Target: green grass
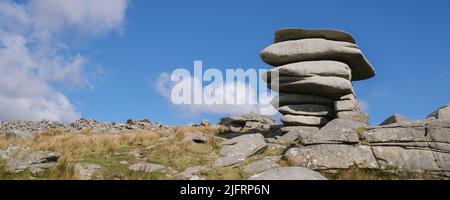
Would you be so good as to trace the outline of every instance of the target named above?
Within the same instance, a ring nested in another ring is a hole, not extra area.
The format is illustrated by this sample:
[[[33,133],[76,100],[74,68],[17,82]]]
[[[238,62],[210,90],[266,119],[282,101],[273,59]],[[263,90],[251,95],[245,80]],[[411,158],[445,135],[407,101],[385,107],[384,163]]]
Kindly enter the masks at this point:
[[[442,179],[438,177],[426,172],[422,173],[400,172],[395,172],[385,171],[373,169],[363,169],[353,168],[351,169],[338,171],[337,173],[332,173],[322,172],[321,174],[331,180],[409,180],[413,179],[426,180]]]
[[[158,145],[151,149],[147,153],[147,161],[150,162],[163,165],[169,167],[178,171],[182,171],[189,167],[206,165],[210,164],[215,161],[218,157],[216,153],[216,149],[212,146],[208,144],[201,144],[181,142],[169,141]]]
[[[223,168],[216,168],[203,171],[195,173],[194,174],[203,176],[204,177],[209,180],[244,180],[248,179],[251,175],[251,174],[244,172],[243,167],[227,167]]]

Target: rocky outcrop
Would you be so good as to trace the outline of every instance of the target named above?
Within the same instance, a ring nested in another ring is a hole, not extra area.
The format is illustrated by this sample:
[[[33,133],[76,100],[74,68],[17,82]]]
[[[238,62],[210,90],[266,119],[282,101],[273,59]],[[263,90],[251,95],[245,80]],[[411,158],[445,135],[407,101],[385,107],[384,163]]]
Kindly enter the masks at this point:
[[[368,115],[360,111],[354,90],[351,81],[355,81],[369,79],[375,75],[375,71],[366,59],[351,35],[345,32],[333,30],[282,29],[275,34],[275,42],[261,52],[261,60],[275,67],[262,76],[270,89],[280,93],[271,104],[283,115],[282,122],[287,126],[303,126],[322,127],[335,118],[354,120],[368,124]]]
[[[52,121],[44,120],[39,122],[29,121],[22,121],[18,120],[12,121],[0,121],[0,134],[2,133],[6,134],[7,138],[17,138],[26,139],[24,138],[32,139],[38,134],[44,131],[52,130],[75,131],[85,130],[89,130],[93,132],[104,133],[117,133],[121,131],[146,130],[153,131],[167,129],[168,127],[159,123],[155,123],[145,119],[137,121],[129,120],[125,123],[107,122],[100,122],[93,119],[86,119],[82,118],[72,123],[61,123]]]
[[[427,116],[428,119],[443,119],[450,120],[450,104],[449,104],[440,108]]]
[[[283,159],[296,166],[305,167],[316,170],[343,170],[356,167],[367,169],[374,169],[409,172],[425,172],[444,177],[450,177],[450,120],[446,119],[444,114],[440,114],[441,118],[436,119],[431,118],[421,121],[391,120],[398,117],[390,117],[390,122],[385,125],[373,127],[369,127],[364,123],[350,120],[336,119],[332,121],[318,131],[295,130],[288,133],[290,137],[296,137],[297,146],[287,150],[283,157]],[[446,109],[444,107],[439,110]]]
[[[42,172],[46,169],[57,166],[57,162],[61,154],[56,152],[44,151],[34,151],[27,147],[24,147],[17,145],[12,144],[5,149],[0,151],[0,159],[5,162],[7,171],[15,173],[24,171],[29,170],[33,175],[38,174]]]
[[[225,117],[220,120],[219,125],[221,125],[229,128],[231,131],[236,132],[249,132],[253,131],[257,132],[261,131],[268,130],[274,125],[277,125],[277,123],[271,116],[261,115],[253,113],[249,113],[251,114],[245,114],[239,117]]]

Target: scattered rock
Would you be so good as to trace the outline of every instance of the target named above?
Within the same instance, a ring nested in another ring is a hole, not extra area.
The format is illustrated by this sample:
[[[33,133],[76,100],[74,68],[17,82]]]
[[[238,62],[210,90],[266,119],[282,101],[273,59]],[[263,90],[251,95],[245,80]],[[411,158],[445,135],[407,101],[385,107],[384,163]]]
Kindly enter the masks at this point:
[[[101,166],[96,164],[76,163],[73,167],[74,173],[76,177],[78,177],[79,180],[89,180],[102,179],[102,177],[100,173],[101,171]]]
[[[277,168],[266,171],[259,174],[254,175],[249,178],[249,180],[326,180],[326,178],[319,174],[319,173],[309,169],[298,167],[279,167],[281,168]]]
[[[246,134],[248,135],[243,135],[229,140],[224,142],[224,146],[220,150],[222,157],[217,160],[213,165],[213,167],[223,167],[235,165],[240,164],[248,157],[256,154],[262,151],[267,148],[267,144],[262,134]]]
[[[197,175],[194,175],[194,173],[200,172],[208,169],[208,167],[206,166],[193,166],[195,167],[190,167],[186,169],[182,172],[178,174],[181,177],[185,179],[194,180],[202,180],[204,179]]]
[[[13,172],[18,173],[16,172],[21,172],[28,169],[34,174],[39,173],[46,169],[56,166],[58,160],[60,156],[60,153],[47,151],[33,151],[29,148],[16,145],[10,145],[4,150],[0,150],[0,158],[5,159],[6,163],[7,170]]]
[[[86,119],[82,118],[72,123],[67,123],[65,124],[57,122],[47,120],[43,120],[39,122],[17,120],[13,121],[0,121],[0,132],[7,133],[8,137],[33,138],[32,134],[33,135],[49,130],[75,131],[88,130],[95,132],[117,133],[121,131],[132,130],[147,130],[151,131],[164,130],[170,127],[165,126],[160,123],[153,123],[146,119],[137,121],[129,120],[125,123],[105,122],[99,122],[93,119]]]
[[[13,139],[11,138],[20,139],[34,139],[35,137],[31,132],[19,130],[8,130],[10,131],[5,131],[6,139]]]
[[[188,142],[198,143],[202,144],[207,142],[209,141],[209,137],[205,134],[200,132],[193,132],[195,133],[190,133],[186,134],[185,139],[184,137],[183,141]]]
[[[136,163],[138,164],[134,164],[130,166],[129,165],[129,170],[134,171],[136,171],[150,173],[164,168],[164,166],[156,164],[150,163]]]
[[[226,117],[221,119],[219,124],[227,127],[233,132],[246,132],[254,130],[258,131],[263,130],[268,130],[270,129],[272,125],[276,125],[277,124],[275,120],[269,116],[255,114],[251,113],[252,114],[245,114],[240,117]]]

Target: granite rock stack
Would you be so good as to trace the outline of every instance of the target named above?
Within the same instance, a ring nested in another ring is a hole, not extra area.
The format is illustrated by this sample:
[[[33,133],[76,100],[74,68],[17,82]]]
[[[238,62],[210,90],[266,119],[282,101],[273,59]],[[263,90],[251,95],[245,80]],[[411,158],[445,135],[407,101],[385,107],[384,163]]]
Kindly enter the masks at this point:
[[[275,43],[264,49],[261,53],[262,60],[275,67],[261,77],[271,89],[280,94],[271,102],[277,110],[283,115],[282,122],[287,126],[297,126],[322,127],[335,118],[350,119],[368,124],[368,115],[360,110],[355,93],[353,89],[352,81],[364,80],[375,76],[376,72],[357,45],[354,38],[346,32],[335,30],[282,29],[275,33]]]

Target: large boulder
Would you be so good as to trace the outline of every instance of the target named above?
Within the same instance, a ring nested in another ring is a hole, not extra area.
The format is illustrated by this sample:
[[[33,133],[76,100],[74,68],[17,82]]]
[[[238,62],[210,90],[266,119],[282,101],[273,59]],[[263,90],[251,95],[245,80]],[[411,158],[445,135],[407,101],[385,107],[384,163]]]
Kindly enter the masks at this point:
[[[266,143],[263,135],[258,133],[259,134],[248,134],[237,137],[224,142],[224,146],[221,148],[220,153],[222,157],[215,161],[215,163],[211,166],[216,167],[224,167],[241,164],[245,161],[246,158],[256,154],[266,149],[268,144]]]
[[[263,80],[270,83],[271,76],[272,74],[280,76],[284,76],[305,77],[317,75],[322,76],[331,76],[343,78],[351,81],[351,71],[347,64],[341,62],[333,61],[321,60],[319,61],[308,61],[293,63],[277,67],[270,70],[266,73],[262,75]]]
[[[408,150],[400,147],[392,147],[378,146],[373,148],[373,152],[379,163],[382,169],[394,169],[404,171],[442,171],[438,163],[435,158],[434,153],[431,151],[412,149]]]
[[[360,111],[360,109],[357,101],[351,100],[340,100],[335,102],[335,112],[350,111]]]
[[[42,172],[46,169],[56,166],[59,158],[61,154],[57,152],[43,151],[34,151],[27,147],[23,147],[18,145],[10,145],[4,150],[0,150],[0,159],[6,160],[6,169],[11,172],[15,173],[20,172],[27,170],[30,170],[33,174]]]
[[[291,40],[296,40],[312,38],[321,38],[331,40],[348,42],[352,43],[356,43],[356,42],[352,35],[346,32],[339,30],[309,30],[297,28],[285,28],[287,29],[282,29],[276,32],[275,35],[275,43]]]
[[[438,119],[443,119],[450,120],[450,104],[449,104],[440,108],[427,116],[427,118]]]
[[[276,108],[288,105],[312,104],[323,105],[329,105],[329,106],[333,105],[334,101],[330,99],[315,95],[305,94],[301,94],[295,93],[297,94],[283,93],[279,93],[272,101],[272,105]]]
[[[254,175],[249,178],[249,180],[326,180],[326,178],[319,174],[319,173],[312,170],[300,167],[279,167],[281,168],[277,168],[266,171],[259,174]]]
[[[285,125],[292,126],[324,126],[329,121],[327,118],[323,117],[310,116],[292,115],[284,115],[281,120]]]
[[[343,78],[335,77],[329,77],[321,76],[313,75],[315,76],[303,77],[290,77],[286,76],[275,79],[268,83],[268,87],[277,92],[296,93],[300,92],[302,93],[329,97],[327,98],[337,99],[344,95],[353,93],[352,89],[352,85],[351,81]]]
[[[307,167],[313,169],[321,170],[334,169],[348,169],[352,167],[357,166],[361,168],[379,168],[378,164],[375,158],[372,153],[371,148],[368,146],[334,145],[330,145],[316,145],[289,149],[284,156],[284,157],[288,162],[298,166]]]
[[[239,117],[225,117],[221,119],[219,124],[228,127],[231,131],[238,132],[244,132],[250,130],[265,130],[270,129],[270,127],[277,124],[276,120],[274,120],[271,116],[255,114],[253,113],[249,113],[251,114],[245,114]]]
[[[338,119],[346,119],[356,121],[367,124],[369,124],[369,115],[366,113],[359,111],[344,111],[340,112],[336,112],[338,113],[336,115]]]
[[[287,41],[276,43],[268,47],[261,52],[261,56],[262,60],[271,65],[275,66],[279,66],[291,63],[315,60],[332,60],[346,63],[352,69],[352,80],[362,80],[372,78],[375,74],[375,70],[366,59],[356,44],[346,42],[329,40],[316,38],[317,39],[307,39]]]
[[[278,110],[280,113],[285,115],[290,114],[295,115],[316,116],[330,116],[334,114],[333,108],[329,106],[324,105],[312,104],[302,104],[300,105],[289,105],[278,108]]]

